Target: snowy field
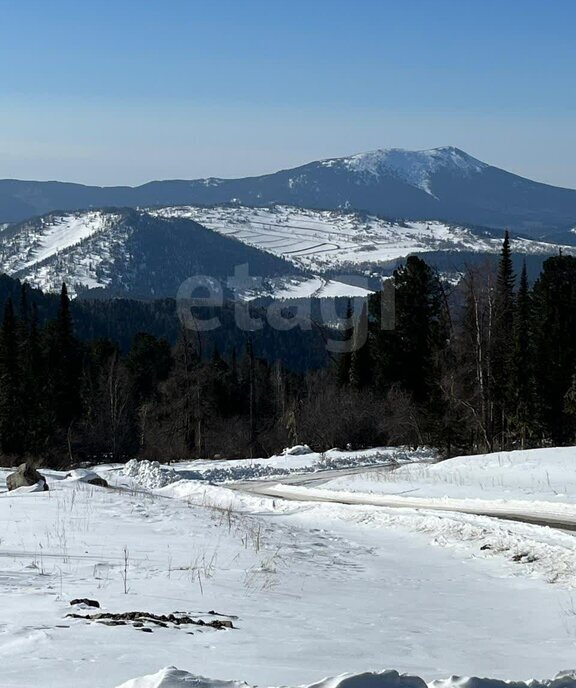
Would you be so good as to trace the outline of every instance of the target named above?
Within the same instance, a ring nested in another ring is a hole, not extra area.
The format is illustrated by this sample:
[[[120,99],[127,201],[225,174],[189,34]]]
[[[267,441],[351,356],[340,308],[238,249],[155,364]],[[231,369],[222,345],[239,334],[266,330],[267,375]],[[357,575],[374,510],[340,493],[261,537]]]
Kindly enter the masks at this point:
[[[2,599],[0,643],[1,687],[150,688],[193,685],[197,688],[235,688],[240,685],[279,686],[311,685],[332,676],[318,688],[467,688],[499,688],[499,684],[463,680],[456,676],[489,676],[495,679],[548,679],[576,665],[576,542],[572,533],[470,514],[314,500],[295,501],[257,493],[270,488],[386,496],[383,487],[397,494],[409,484],[431,502],[445,498],[437,491],[446,486],[454,499],[505,499],[502,492],[529,505],[530,489],[543,501],[555,501],[561,476],[568,496],[564,505],[571,509],[570,485],[576,485],[576,468],[570,463],[571,450],[550,450],[540,455],[469,457],[431,465],[432,452],[409,453],[391,449],[313,454],[302,448],[272,459],[196,462],[168,467],[147,463],[97,468],[113,487],[99,488],[46,470],[50,492],[3,492],[7,470],[0,471],[0,592]],[[547,685],[559,688],[576,686],[576,678],[567,676]],[[139,611],[138,617],[74,618],[97,614],[119,615]],[[98,601],[100,609],[69,602],[84,598]],[[460,477],[425,479],[438,472]],[[395,478],[371,479],[380,472]]]
[[[243,242],[289,260],[306,269],[320,272],[329,269],[395,260],[413,253],[450,250],[492,253],[497,254],[501,248],[501,237],[487,235],[463,226],[451,225],[433,220],[427,221],[409,221],[401,223],[345,211],[324,211],[276,205],[268,208],[255,208],[244,206],[226,206],[214,207],[180,206],[149,210],[150,213],[166,217],[181,217],[193,220],[224,235],[233,236]],[[522,254],[552,255],[558,251],[558,246],[527,239],[517,238],[512,240],[513,251]],[[574,253],[574,247],[562,248],[569,254]]]

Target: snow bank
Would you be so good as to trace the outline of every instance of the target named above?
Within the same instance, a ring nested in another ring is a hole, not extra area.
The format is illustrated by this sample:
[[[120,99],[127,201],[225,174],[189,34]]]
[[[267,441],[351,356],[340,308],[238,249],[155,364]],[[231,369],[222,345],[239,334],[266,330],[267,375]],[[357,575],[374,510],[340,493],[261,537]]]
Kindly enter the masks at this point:
[[[557,447],[541,449],[523,450],[457,457],[437,463],[408,464],[393,472],[348,476],[330,482],[326,488],[358,492],[388,494],[410,494],[414,496],[441,498],[447,497],[458,498],[533,500],[576,503],[576,447]]]
[[[204,481],[213,483],[283,477],[295,473],[310,473],[341,469],[351,469],[378,465],[385,466],[396,465],[413,461],[431,461],[434,457],[434,451],[429,449],[407,451],[400,448],[381,448],[366,450],[350,451],[330,450],[324,453],[312,452],[307,445],[298,445],[285,450],[281,455],[264,458],[229,460],[194,461],[175,465],[175,468],[164,466],[157,462],[131,460],[120,469],[122,474],[131,478],[140,485],[149,489],[157,489],[182,480]]]
[[[134,479],[138,484],[149,489],[157,489],[178,481],[182,478],[173,470],[162,466],[158,462],[145,460],[140,461],[133,459],[125,464],[122,469],[123,474]]]
[[[205,678],[191,674],[173,667],[167,667],[155,674],[133,679],[121,684],[118,688],[177,688],[189,686],[194,686],[194,688],[242,688],[247,687],[246,683],[233,681],[223,681]]]
[[[304,455],[313,453],[311,449],[308,445],[295,445],[295,446],[283,449],[282,455]]]
[[[393,670],[379,672],[369,672],[358,674],[346,674],[326,679],[302,688],[576,688],[576,670],[559,673],[554,679],[541,681],[532,680],[528,682],[453,676],[447,679],[436,680],[427,684],[421,677],[398,673]],[[245,688],[248,684],[236,681],[220,681],[197,676],[169,666],[158,673],[127,681],[116,688],[178,688],[182,686],[193,686],[197,688]]]
[[[547,494],[554,497],[571,494],[576,495],[576,447],[556,447],[550,448],[515,451],[456,457],[416,472],[409,467],[401,469],[398,477],[416,476],[424,478],[431,482],[435,480],[470,487],[479,486],[488,490],[493,489],[521,491],[527,494]]]

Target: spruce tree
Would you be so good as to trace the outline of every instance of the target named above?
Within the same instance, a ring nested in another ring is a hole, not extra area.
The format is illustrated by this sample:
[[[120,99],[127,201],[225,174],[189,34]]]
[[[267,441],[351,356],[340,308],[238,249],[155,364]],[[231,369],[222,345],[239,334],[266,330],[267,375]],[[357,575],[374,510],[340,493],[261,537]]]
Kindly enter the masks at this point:
[[[566,412],[565,397],[570,387],[572,374],[576,369],[576,269],[576,257],[561,255],[549,258],[544,262],[542,271],[534,286],[533,293],[533,324],[535,347],[535,359],[534,372],[537,384],[536,397],[538,403],[537,416],[544,435],[558,445],[574,440],[576,418]]]
[[[58,313],[55,322],[49,327],[48,336],[48,353],[49,377],[51,408],[56,426],[67,433],[73,421],[79,417],[81,400],[80,390],[81,356],[79,343],[74,337],[72,317],[70,311],[70,303],[65,283],[61,290]]]
[[[528,283],[526,261],[524,261],[520,278],[514,313],[513,344],[513,353],[510,390],[512,403],[511,414],[515,432],[519,439],[521,448],[525,447],[530,437],[535,433],[535,422],[533,362],[531,339],[532,300]]]
[[[248,363],[248,403],[249,437],[249,452],[250,458],[253,458],[256,439],[256,387],[255,360],[252,339],[249,337],[246,343],[246,356]]]
[[[490,336],[490,372],[491,396],[494,406],[492,415],[493,421],[493,436],[496,437],[501,447],[508,447],[509,441],[508,433],[512,409],[513,392],[512,387],[512,364],[514,349],[513,329],[514,325],[514,296],[515,278],[512,261],[509,234],[506,230],[501,252],[498,267],[494,297],[494,311],[492,329]]]
[[[12,301],[9,297],[5,304],[2,325],[0,333],[0,446],[4,455],[21,455],[24,450],[24,440],[23,425],[24,427],[21,380],[21,370],[19,357],[18,334],[18,327],[13,308]]]
[[[341,386],[346,385],[350,382],[351,370],[352,349],[353,345],[353,332],[352,317],[353,313],[351,300],[349,299],[347,304],[346,315],[346,320],[348,325],[347,333],[352,333],[344,341],[346,348],[340,355],[337,361],[336,370],[338,384]]]
[[[37,310],[35,303],[31,309],[29,317],[29,328],[22,328],[26,335],[21,344],[22,376],[23,396],[25,400],[24,417],[24,423],[26,430],[26,448],[33,456],[38,456],[42,451],[48,442],[50,431],[45,405],[46,393],[46,371],[43,360]]]
[[[391,349],[384,353],[389,367],[388,374],[389,380],[399,382],[419,402],[429,400],[438,379],[438,354],[445,347],[448,336],[448,321],[443,290],[437,274],[421,259],[416,256],[409,256],[405,265],[394,272],[396,323],[396,327],[392,337],[384,339],[384,344]]]
[[[359,318],[354,329],[352,340],[352,350],[350,356],[350,365],[349,380],[353,387],[360,389],[369,385],[373,376],[373,366],[368,339],[368,330],[367,307],[364,303]]]

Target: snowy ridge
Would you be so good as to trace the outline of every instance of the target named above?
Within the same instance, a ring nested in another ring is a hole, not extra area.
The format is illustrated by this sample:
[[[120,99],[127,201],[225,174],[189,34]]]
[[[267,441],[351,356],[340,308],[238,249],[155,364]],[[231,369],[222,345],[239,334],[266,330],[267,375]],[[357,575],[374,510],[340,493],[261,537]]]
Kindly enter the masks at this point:
[[[279,205],[260,207],[223,205],[219,206],[177,206],[135,211],[92,210],[79,212],[52,214],[7,227],[0,234],[0,269],[46,291],[58,291],[65,280],[73,294],[84,288],[110,287],[118,292],[127,291],[140,280],[154,296],[154,280],[161,280],[169,274],[174,262],[168,258],[151,272],[147,266],[149,259],[172,250],[178,258],[194,263],[196,244],[189,233],[185,250],[170,247],[166,235],[170,220],[191,220],[223,237],[239,240],[242,251],[257,249],[265,254],[290,262],[285,276],[271,278],[252,292],[241,295],[246,299],[268,296],[284,299],[317,297],[366,296],[370,288],[365,279],[381,266],[390,271],[395,262],[411,254],[452,252],[456,257],[458,253],[499,254],[502,237],[498,234],[438,221],[393,221],[370,215],[340,210],[326,211]],[[576,254],[576,246],[564,246],[512,236],[512,250],[519,254],[541,256],[555,255],[560,247],[567,256]],[[130,247],[143,228],[155,223],[157,247],[151,247],[151,240],[137,258]],[[332,272],[356,275],[341,282]],[[300,275],[292,266],[306,271],[309,275]],[[218,253],[215,264],[222,259]]]
[[[48,215],[22,224],[14,234],[8,226],[0,236],[0,259],[2,267],[6,272],[13,273],[38,265],[77,245],[96,234],[110,229],[120,218],[119,214],[100,211],[85,211],[72,213]]]
[[[111,283],[117,270],[116,265],[124,263],[128,257],[125,248],[126,241],[132,230],[119,213],[101,211],[89,212],[61,216],[53,225],[48,224],[49,231],[43,232],[44,218],[40,219],[42,226],[40,231],[34,231],[34,225],[30,224],[30,229],[16,236],[14,241],[1,243],[0,263],[5,271],[47,292],[58,292],[63,282],[68,283],[70,295],[75,295],[78,287],[89,288],[106,287]],[[24,252],[25,260],[21,260],[19,252],[21,245],[30,239],[32,250]]]
[[[300,688],[574,688],[576,684],[576,671],[563,671],[550,680],[513,681],[468,677],[452,676],[446,679],[435,680],[427,683],[420,677],[399,673],[393,670],[378,672],[367,672],[359,674],[345,674],[320,681]],[[184,688],[189,685],[198,688],[249,688],[247,683],[239,681],[223,681],[197,676],[173,667],[167,667],[154,674],[127,681],[116,688]]]
[[[214,207],[178,206],[148,210],[151,214],[166,217],[182,217],[191,219],[224,235],[233,236],[243,242],[282,257],[305,269],[321,273],[326,270],[351,268],[367,264],[376,264],[401,258],[409,254],[437,251],[462,251],[497,254],[501,249],[502,237],[476,231],[470,228],[436,221],[416,221],[396,222],[354,212],[313,210],[280,205],[273,205],[265,208],[242,206],[218,206]],[[512,248],[515,253],[538,255],[552,255],[558,252],[558,245],[528,239],[512,237]],[[561,249],[567,254],[576,254],[576,248],[567,246]]]
[[[218,274],[223,255],[214,246],[224,247],[229,256],[237,256],[237,264],[255,261],[253,274],[258,274],[258,265],[263,266],[263,281],[254,290],[246,289],[245,299],[281,292],[309,295],[317,291],[338,292],[344,291],[344,295],[364,295],[369,292],[336,282],[302,275],[290,265],[282,263],[277,277],[273,264],[279,262],[276,257],[248,248],[240,242],[231,241],[215,233],[213,242],[209,232],[189,221],[175,222],[143,212],[128,209],[123,211],[105,210],[49,215],[11,226],[0,234],[0,269],[47,292],[59,292],[63,281],[67,283],[70,295],[76,295],[85,289],[108,288],[115,294],[141,293],[153,297],[175,296],[180,283],[194,273]],[[268,276],[266,270],[271,270],[274,275]]]
[[[490,166],[453,147],[442,147],[428,150],[412,151],[397,148],[381,149],[344,158],[330,159],[322,161],[321,165],[327,167],[342,166],[353,172],[378,178],[382,174],[392,175],[434,196],[431,187],[431,176],[441,168],[448,168],[457,173],[466,176],[480,172]]]

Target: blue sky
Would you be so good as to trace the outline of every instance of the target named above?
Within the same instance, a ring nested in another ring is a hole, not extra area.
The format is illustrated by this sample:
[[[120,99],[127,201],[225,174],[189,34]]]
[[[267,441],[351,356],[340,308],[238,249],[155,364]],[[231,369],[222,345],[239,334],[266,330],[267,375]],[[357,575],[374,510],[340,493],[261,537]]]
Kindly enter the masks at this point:
[[[0,178],[57,179],[102,184],[137,184],[151,179],[249,175],[268,172],[317,159],[385,147],[426,148],[453,144],[490,163],[553,184],[576,187],[576,2],[572,0],[93,0],[0,0]]]

